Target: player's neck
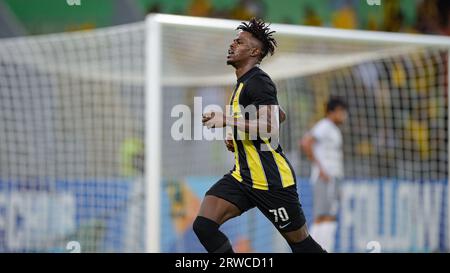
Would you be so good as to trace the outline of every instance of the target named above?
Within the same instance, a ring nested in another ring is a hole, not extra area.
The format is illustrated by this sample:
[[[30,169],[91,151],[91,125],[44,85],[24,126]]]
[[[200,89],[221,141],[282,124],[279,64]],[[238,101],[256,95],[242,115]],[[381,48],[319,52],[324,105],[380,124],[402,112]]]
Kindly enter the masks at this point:
[[[250,70],[258,64],[250,63],[240,67],[236,68],[235,72],[236,74],[237,79],[239,79],[241,77]]]
[[[329,116],[326,116],[327,119],[337,126],[338,124],[333,117]]]

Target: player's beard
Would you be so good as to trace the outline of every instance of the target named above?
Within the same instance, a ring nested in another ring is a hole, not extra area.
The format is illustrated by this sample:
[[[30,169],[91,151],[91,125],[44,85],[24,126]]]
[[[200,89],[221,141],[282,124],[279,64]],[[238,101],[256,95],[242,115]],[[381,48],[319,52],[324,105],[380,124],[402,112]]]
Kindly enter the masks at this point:
[[[237,62],[236,61],[231,59],[227,59],[226,64],[229,65],[233,66],[235,69],[237,66]]]

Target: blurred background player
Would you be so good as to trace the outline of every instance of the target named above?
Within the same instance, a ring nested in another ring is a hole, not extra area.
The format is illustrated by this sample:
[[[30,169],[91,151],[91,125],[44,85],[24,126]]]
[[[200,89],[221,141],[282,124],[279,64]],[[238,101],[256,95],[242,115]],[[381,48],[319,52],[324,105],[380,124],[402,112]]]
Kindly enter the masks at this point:
[[[308,158],[312,163],[311,176],[311,180],[313,187],[313,211],[314,221],[311,230],[311,236],[325,249],[330,252],[334,250],[334,241],[337,225],[336,220],[336,216],[338,209],[339,185],[343,175],[343,159],[342,144],[343,140],[341,131],[338,126],[345,122],[347,115],[347,106],[345,102],[339,98],[331,98],[328,102],[326,108],[326,117],[317,122],[309,132],[301,139],[300,146]]]

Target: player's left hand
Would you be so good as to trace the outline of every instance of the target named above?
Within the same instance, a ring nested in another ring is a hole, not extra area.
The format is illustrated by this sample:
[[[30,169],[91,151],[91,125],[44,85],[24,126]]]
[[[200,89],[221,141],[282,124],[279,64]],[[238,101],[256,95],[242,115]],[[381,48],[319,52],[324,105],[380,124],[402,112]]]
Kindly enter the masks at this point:
[[[226,118],[224,113],[220,112],[206,112],[208,113],[204,113],[202,117],[202,121],[203,125],[210,129],[211,128],[221,128],[225,126],[226,124]]]
[[[225,144],[228,151],[233,152],[234,152],[234,150],[233,135],[230,133],[228,133],[225,140],[224,141]]]

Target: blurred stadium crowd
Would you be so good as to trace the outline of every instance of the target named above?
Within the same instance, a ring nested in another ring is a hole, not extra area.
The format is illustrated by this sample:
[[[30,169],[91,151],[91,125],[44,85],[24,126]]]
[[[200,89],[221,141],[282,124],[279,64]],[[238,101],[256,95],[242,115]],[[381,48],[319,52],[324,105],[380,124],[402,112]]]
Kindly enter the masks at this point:
[[[307,0],[280,0],[276,1],[268,0],[98,0],[94,1],[80,0],[80,6],[70,6],[66,0],[46,0],[42,1],[16,0],[1,0],[0,5],[0,37],[5,37],[89,29],[138,21],[142,20],[146,14],[153,12],[244,20],[254,16],[263,18],[274,23],[281,23],[354,29],[450,35],[450,25],[449,20],[450,2],[446,0],[381,0],[380,5],[369,5],[377,1],[351,0],[325,0],[321,1]]]
[[[298,5],[297,16],[292,16],[288,13],[283,14],[286,8],[282,7],[284,1],[238,0],[228,9],[220,9],[215,7],[212,0],[192,0],[183,14],[195,16],[224,18],[242,20],[247,20],[254,16],[267,19],[279,23],[319,26],[324,26],[347,29],[361,29],[381,31],[421,33],[443,35],[450,35],[449,15],[450,11],[450,2],[445,0],[411,0],[407,1],[393,0],[380,1],[381,6],[371,5],[359,0],[317,1],[299,0],[295,1]],[[149,6],[148,12],[165,12],[161,7],[160,3],[156,3]]]

